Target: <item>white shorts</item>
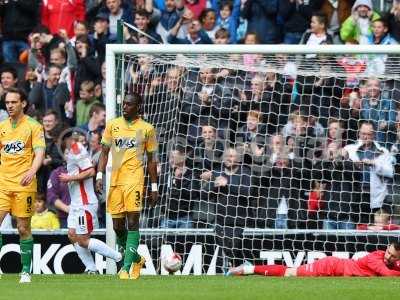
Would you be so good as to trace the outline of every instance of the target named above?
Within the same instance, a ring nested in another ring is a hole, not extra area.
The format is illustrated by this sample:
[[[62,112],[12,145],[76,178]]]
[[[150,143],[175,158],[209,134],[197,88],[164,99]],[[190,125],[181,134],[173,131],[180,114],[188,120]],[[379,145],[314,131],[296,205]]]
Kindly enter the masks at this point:
[[[77,207],[70,207],[70,209],[67,221],[68,227],[70,229],[75,229],[77,234],[90,234],[93,230],[99,227],[97,215],[98,205],[96,204],[89,205]]]

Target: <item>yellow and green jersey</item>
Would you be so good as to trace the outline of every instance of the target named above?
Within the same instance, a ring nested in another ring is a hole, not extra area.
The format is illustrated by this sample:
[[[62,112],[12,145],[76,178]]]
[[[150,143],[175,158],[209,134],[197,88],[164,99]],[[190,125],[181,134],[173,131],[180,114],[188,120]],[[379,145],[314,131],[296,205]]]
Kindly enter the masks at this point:
[[[139,118],[131,122],[126,121],[122,116],[109,121],[106,126],[102,139],[102,144],[109,146],[111,148],[112,158],[112,163],[111,186],[131,184],[135,182],[142,182],[144,178],[143,163],[144,153],[151,153],[156,151],[158,146],[157,143],[155,130],[152,125]]]
[[[16,124],[9,118],[0,123],[0,180],[0,190],[13,191],[37,192],[37,183],[36,178],[27,186],[22,186],[20,183],[23,176],[31,167],[33,162],[35,149],[41,148],[45,149],[45,142],[43,128],[41,124],[31,117],[24,115]]]

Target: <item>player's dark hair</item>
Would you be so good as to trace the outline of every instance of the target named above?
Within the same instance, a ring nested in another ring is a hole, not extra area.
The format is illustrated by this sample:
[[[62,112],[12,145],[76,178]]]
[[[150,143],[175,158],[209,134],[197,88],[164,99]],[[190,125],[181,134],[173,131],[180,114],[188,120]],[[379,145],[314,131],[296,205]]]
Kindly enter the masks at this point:
[[[125,101],[131,102],[135,102],[136,104],[141,105],[142,103],[142,98],[140,94],[136,92],[134,92],[127,94],[125,97]]]
[[[28,104],[28,98],[26,93],[23,89],[15,87],[10,87],[12,88],[7,89],[4,95],[4,99],[10,93],[14,93],[19,95],[21,101],[26,101]]]
[[[394,248],[396,251],[400,251],[400,243],[398,242],[392,242],[391,244]]]

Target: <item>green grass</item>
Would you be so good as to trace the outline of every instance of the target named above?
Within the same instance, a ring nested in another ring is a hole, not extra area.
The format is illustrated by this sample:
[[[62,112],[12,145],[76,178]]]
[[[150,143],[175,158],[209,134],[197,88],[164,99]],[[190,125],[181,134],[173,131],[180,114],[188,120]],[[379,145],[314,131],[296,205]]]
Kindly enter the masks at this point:
[[[145,276],[136,281],[122,281],[113,276],[67,275],[34,275],[32,283],[23,285],[19,284],[17,275],[3,275],[0,281],[0,299],[34,300],[81,299],[88,300],[119,299],[123,300],[172,299],[199,299],[203,300],[214,299],[290,299],[294,300],[303,299],[360,299],[364,300],[371,299],[398,299],[400,294],[400,278],[287,278],[255,277],[189,276]]]

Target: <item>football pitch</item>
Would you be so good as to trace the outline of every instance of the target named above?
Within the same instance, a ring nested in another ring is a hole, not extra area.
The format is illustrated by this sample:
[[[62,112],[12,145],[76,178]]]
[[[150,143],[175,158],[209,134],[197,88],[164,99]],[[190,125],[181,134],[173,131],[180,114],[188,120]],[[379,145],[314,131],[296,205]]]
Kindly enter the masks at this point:
[[[400,278],[284,278],[258,277],[188,276],[144,276],[135,281],[131,280],[121,281],[116,276],[84,275],[34,275],[31,284],[22,285],[18,283],[19,276],[15,275],[3,275],[0,281],[0,299],[48,300],[67,299],[87,299],[100,300],[119,299],[123,300],[130,299],[175,299],[199,299],[203,300],[214,299],[314,299],[375,299],[398,299],[400,292]]]

